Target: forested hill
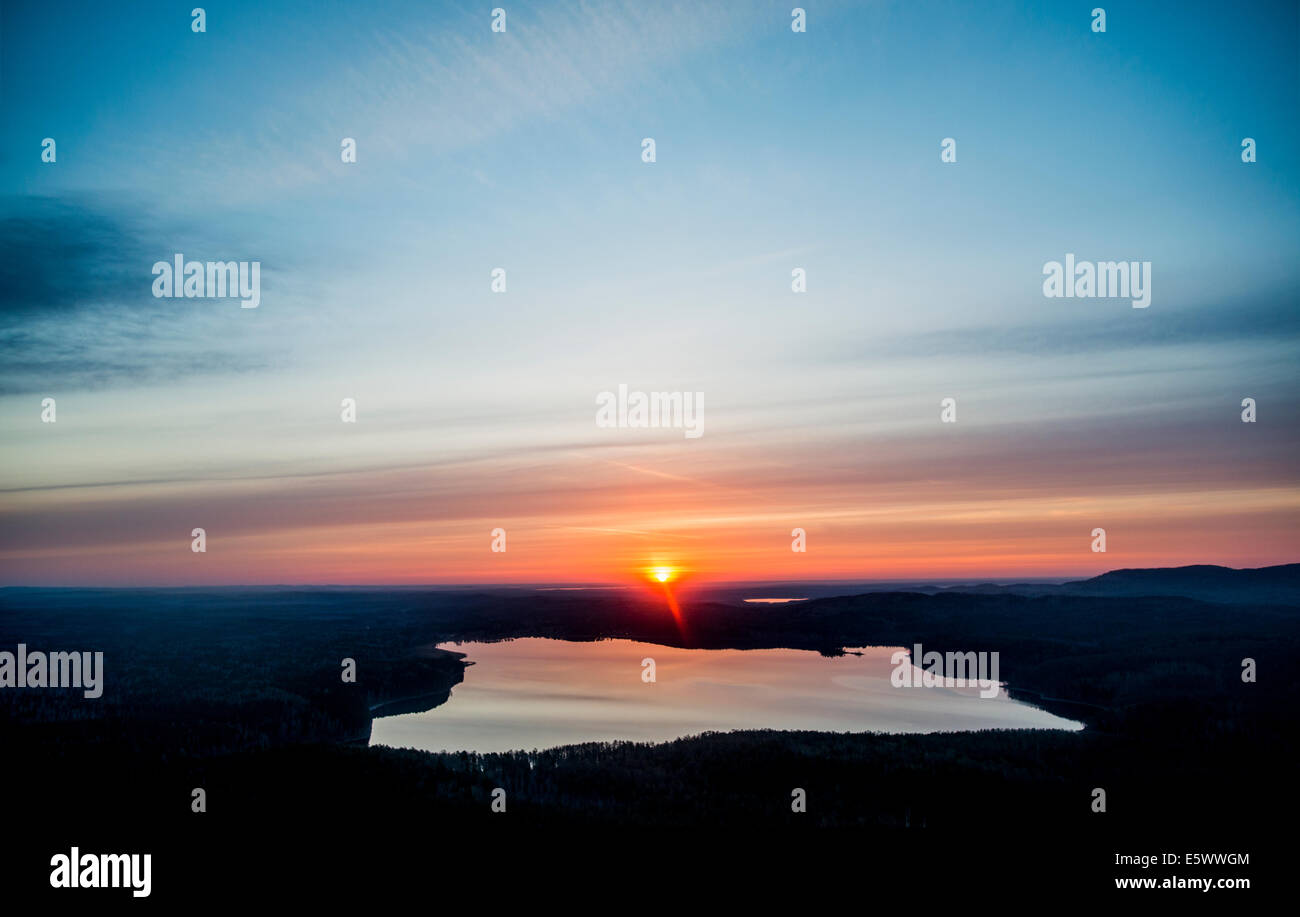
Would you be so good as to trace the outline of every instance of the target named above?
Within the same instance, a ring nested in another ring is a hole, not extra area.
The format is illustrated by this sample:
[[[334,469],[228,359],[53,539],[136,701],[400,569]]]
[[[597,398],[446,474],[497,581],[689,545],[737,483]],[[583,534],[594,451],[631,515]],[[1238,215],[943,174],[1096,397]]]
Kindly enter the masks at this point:
[[[1102,596],[1179,596],[1224,603],[1272,603],[1300,605],[1300,564],[1288,564],[1254,569],[1236,569],[1212,565],[1196,565],[1173,568],[1123,569],[1112,571],[1090,579],[1062,584],[1061,591],[1068,594]]]

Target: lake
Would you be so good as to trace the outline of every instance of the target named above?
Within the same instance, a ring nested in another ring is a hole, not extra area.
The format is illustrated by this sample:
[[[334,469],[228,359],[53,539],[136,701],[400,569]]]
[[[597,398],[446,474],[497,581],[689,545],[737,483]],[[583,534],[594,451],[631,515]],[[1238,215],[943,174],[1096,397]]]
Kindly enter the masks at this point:
[[[582,742],[624,740],[661,742],[709,731],[752,729],[903,732],[963,731],[998,728],[1082,729],[1082,725],[1005,696],[981,698],[978,687],[893,687],[890,658],[898,648],[870,647],[851,651],[862,654],[828,658],[803,649],[717,650],[680,649],[627,640],[573,642],[537,637],[496,643],[441,644],[441,648],[466,653],[471,665],[447,702],[429,711],[375,718],[370,744],[427,750],[491,752],[551,747]],[[656,681],[642,681],[642,660],[654,659]]]

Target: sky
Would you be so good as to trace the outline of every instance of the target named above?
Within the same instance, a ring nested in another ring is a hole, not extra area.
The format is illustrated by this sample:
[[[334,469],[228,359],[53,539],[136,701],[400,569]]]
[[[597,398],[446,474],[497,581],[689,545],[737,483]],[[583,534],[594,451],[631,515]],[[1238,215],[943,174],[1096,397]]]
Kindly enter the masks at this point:
[[[619,582],[661,563],[722,580],[1078,577],[1116,568],[1204,563],[1253,566],[1300,561],[1300,137],[1300,16],[1295,3],[1110,3],[1096,33],[1089,3],[807,3],[805,33],[791,31],[791,3],[506,3],[506,31],[493,32],[491,4],[212,3],[202,34],[191,30],[190,4],[6,2],[0,20],[0,585]],[[260,306],[243,310],[235,298],[155,298],[152,266],[179,253],[192,260],[260,262]],[[1044,297],[1043,266],[1070,253],[1082,261],[1150,261],[1152,300]],[[632,391],[703,393],[703,434],[597,425],[597,396],[623,384]],[[1257,421],[1242,423],[1242,399],[1256,399]],[[341,161],[342,138],[356,140],[356,162]],[[956,423],[941,420],[942,399],[956,400]],[[342,399],[355,398],[356,422],[341,420]],[[956,162],[941,161],[942,140],[955,139]],[[1245,137],[1256,141],[1257,162],[1241,161]],[[806,293],[792,291],[792,270],[806,271]],[[506,291],[492,292],[493,269],[506,270]]]

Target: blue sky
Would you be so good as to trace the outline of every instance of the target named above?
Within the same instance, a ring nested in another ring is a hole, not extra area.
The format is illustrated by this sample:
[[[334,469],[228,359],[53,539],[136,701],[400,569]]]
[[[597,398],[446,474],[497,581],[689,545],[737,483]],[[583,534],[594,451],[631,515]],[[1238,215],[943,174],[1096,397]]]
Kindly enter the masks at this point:
[[[0,307],[0,489],[13,496],[0,528],[0,570],[99,580],[107,571],[88,534],[121,522],[124,502],[153,499],[128,525],[139,546],[162,547],[188,516],[261,498],[220,489],[255,480],[296,492],[324,475],[346,518],[317,519],[318,490],[243,533],[264,552],[296,532],[388,524],[372,500],[378,476],[449,467],[447,489],[467,499],[413,516],[410,525],[480,527],[502,482],[536,481],[516,502],[522,526],[564,528],[555,506],[592,503],[581,527],[638,531],[656,552],[685,538],[726,538],[754,514],[831,519],[858,480],[841,456],[880,461],[890,500],[923,517],[938,398],[959,397],[963,438],[941,444],[965,471],[939,474],[976,516],[1008,499],[1096,501],[1101,516],[1138,494],[1174,489],[1204,531],[1223,525],[1221,502],[1259,507],[1267,522],[1230,524],[1253,540],[1236,554],[1189,542],[1186,561],[1294,556],[1300,195],[1296,129],[1298,20],[1296,4],[1106,4],[1107,32],[1091,32],[1090,4],[822,3],[807,5],[808,33],[790,32],[790,3],[506,3],[508,32],[490,32],[491,4],[209,4],[206,34],[191,33],[188,7],[17,2],[5,4],[0,204],[5,259]],[[591,425],[592,395],[618,385],[708,393],[709,433],[693,453],[663,438],[610,441]],[[154,300],[148,266],[179,251],[193,258],[262,261],[262,308],[247,312],[215,300]],[[1044,299],[1041,267],[1064,256],[1153,262],[1153,306],[1134,311],[1125,300]],[[705,481],[683,518],[680,494],[664,494],[676,516],[599,519],[601,506],[638,485],[583,469],[610,456],[640,479]],[[873,523],[854,517],[827,527],[845,546],[820,572],[886,574],[878,565],[852,566]],[[1046,537],[1029,523],[1035,507],[970,560],[1012,557]],[[1061,461],[1042,450],[1072,440],[1110,475],[1062,478]],[[1010,569],[1047,573],[1111,559],[1072,556],[1062,543]],[[58,443],[29,430],[34,399],[60,396]],[[249,574],[282,579],[320,570],[306,551]],[[1267,405],[1248,448],[1234,426],[1243,395]],[[448,547],[446,560],[411,576],[450,579],[478,563]],[[337,403],[356,396],[365,423],[340,433]],[[1167,556],[1153,521],[1132,559]],[[1017,455],[1013,486],[998,479],[1000,449]],[[140,566],[141,582],[174,577],[162,559]],[[340,138],[357,138],[358,163],[339,162]],[[509,293],[489,292],[492,268],[508,269]],[[790,293],[791,268],[808,270],[808,293]],[[58,163],[40,162],[41,138],[57,139]],[[940,163],[941,138],[957,139],[958,162]],[[1241,163],[1241,138],[1257,140],[1259,162]],[[850,489],[837,497],[812,491],[826,479]],[[645,136],[656,138],[657,162],[640,161]],[[597,494],[568,493],[572,480],[593,480]],[[717,488],[745,491],[714,505]]]

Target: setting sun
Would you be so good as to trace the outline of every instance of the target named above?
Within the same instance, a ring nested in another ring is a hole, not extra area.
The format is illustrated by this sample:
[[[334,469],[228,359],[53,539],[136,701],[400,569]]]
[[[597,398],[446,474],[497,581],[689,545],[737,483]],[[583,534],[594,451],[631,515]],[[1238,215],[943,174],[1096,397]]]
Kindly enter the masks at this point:
[[[673,579],[675,575],[675,571],[672,567],[664,566],[654,567],[650,572],[653,578],[661,583],[666,583]]]

